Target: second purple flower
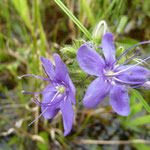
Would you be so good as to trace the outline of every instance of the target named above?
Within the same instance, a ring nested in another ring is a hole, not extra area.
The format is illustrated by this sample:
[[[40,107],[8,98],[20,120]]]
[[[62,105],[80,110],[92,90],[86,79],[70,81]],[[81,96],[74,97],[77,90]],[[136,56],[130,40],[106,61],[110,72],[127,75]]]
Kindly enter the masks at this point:
[[[115,58],[115,47],[113,41],[113,36],[111,33],[107,33],[103,36],[101,45],[104,56],[104,58],[103,58],[93,49],[90,46],[86,45],[82,45],[79,49],[77,53],[77,57],[79,65],[80,66],[82,70],[91,75],[97,76],[97,77],[89,86],[85,94],[83,101],[83,105],[87,108],[92,108],[96,106],[101,102],[103,101],[105,97],[109,94],[109,97],[110,103],[114,111],[123,116],[128,116],[130,112],[129,99],[129,97],[127,91],[128,88],[132,88],[142,86],[148,79],[148,75],[150,75],[150,74],[149,70],[143,67],[139,66],[141,62],[131,65],[124,65],[126,64],[130,61],[136,56],[138,52],[134,53],[136,54],[124,63],[120,65],[117,64],[117,61],[132,48],[136,46],[141,44],[150,43],[150,41],[148,41],[142,42],[132,46],[132,47],[125,51],[121,56],[116,59]],[[126,85],[129,85],[133,87],[126,87]],[[142,61],[145,63],[146,59]],[[150,57],[146,58],[149,59]]]
[[[36,97],[31,100],[39,106],[41,106],[42,113],[33,121],[28,125],[30,125],[42,116],[46,119],[50,119],[54,118],[59,111],[60,109],[63,117],[64,131],[65,129],[64,136],[68,135],[71,130],[73,124],[74,114],[73,108],[72,104],[76,105],[75,96],[75,88],[69,76],[68,70],[66,66],[63,62],[58,54],[54,54],[55,66],[55,71],[53,65],[50,60],[47,59],[43,57],[41,57],[41,60],[43,64],[43,68],[48,78],[46,78],[34,75],[27,74],[20,77],[19,78],[25,77],[26,76],[30,76],[45,80],[49,82],[48,86],[41,92],[39,92],[31,93],[23,91],[22,93],[25,94],[42,94],[42,97],[43,99],[41,103]]]

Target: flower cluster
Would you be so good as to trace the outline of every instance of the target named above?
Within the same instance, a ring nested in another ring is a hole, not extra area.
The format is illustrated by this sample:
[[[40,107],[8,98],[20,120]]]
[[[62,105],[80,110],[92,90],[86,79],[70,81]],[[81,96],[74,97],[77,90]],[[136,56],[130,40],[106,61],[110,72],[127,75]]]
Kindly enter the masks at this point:
[[[77,58],[80,68],[85,72],[89,74],[97,77],[88,87],[83,100],[83,105],[87,108],[92,108],[96,106],[103,101],[105,97],[109,94],[110,103],[114,111],[120,115],[124,116],[128,116],[130,112],[130,106],[129,97],[127,91],[127,89],[131,88],[135,88],[141,86],[147,82],[150,75],[150,71],[139,64],[146,63],[146,61],[149,57],[142,61],[132,65],[125,65],[129,62],[139,53],[136,51],[135,55],[121,65],[117,64],[118,60],[124,55],[132,48],[142,44],[150,43],[149,41],[142,42],[134,45],[128,49],[120,56],[116,60],[115,55],[115,47],[113,41],[113,35],[110,33],[106,33],[102,39],[101,47],[97,46],[102,49],[104,56],[100,56],[92,47],[95,45],[85,44],[80,47],[77,53]],[[41,56],[41,60],[43,64],[43,68],[47,76],[47,78],[29,74],[18,77],[21,78],[26,76],[30,76],[45,80],[49,82],[48,86],[41,92],[30,93],[23,91],[22,94],[42,94],[43,99],[41,103],[36,96],[32,101],[36,104],[41,107],[42,113],[33,121],[28,125],[30,125],[42,116],[46,119],[51,119],[55,117],[57,113],[61,110],[63,118],[64,130],[64,136],[68,135],[71,130],[73,123],[74,113],[72,104],[76,105],[75,94],[75,88],[71,80],[66,66],[63,62],[58,54],[54,54],[55,66],[55,70],[51,61]]]

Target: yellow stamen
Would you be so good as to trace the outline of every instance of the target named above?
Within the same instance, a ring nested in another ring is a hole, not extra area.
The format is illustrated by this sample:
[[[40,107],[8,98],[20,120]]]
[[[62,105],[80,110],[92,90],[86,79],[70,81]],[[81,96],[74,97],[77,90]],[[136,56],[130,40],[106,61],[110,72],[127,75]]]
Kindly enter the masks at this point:
[[[115,73],[111,71],[110,71],[106,74],[109,75],[115,75]]]
[[[63,86],[61,86],[57,91],[62,94],[65,92],[65,87]]]

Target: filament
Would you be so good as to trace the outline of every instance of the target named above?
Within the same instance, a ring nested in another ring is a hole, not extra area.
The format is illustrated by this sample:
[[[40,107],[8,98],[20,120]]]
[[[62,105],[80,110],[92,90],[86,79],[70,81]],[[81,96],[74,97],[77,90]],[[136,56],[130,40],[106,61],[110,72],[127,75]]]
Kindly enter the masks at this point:
[[[40,115],[34,120],[29,124],[27,125],[29,126],[39,119],[44,113],[48,110],[49,106],[51,103],[48,104],[48,105]],[[54,96],[51,101],[52,101],[58,96],[59,92],[57,92]]]
[[[22,94],[31,94],[32,95],[37,94],[41,94],[49,92],[56,92],[56,90],[47,90],[49,91],[36,92],[31,93],[31,92],[22,91]]]
[[[114,61],[112,65],[115,63],[124,55],[131,49],[139,45],[144,44],[150,43],[150,41],[143,41],[145,42],[141,42],[134,45],[129,48],[123,53]]]
[[[142,63],[141,62],[143,62],[149,59],[150,59],[150,56],[140,62],[137,63],[138,64],[132,65],[129,67],[125,69],[118,72],[117,71],[118,74],[132,68]]]
[[[131,61],[133,58],[137,56],[139,52],[139,47],[136,52],[132,57],[122,64],[117,67],[119,67],[124,65]]]
[[[33,74],[24,74],[26,75],[19,76],[18,79],[20,79],[24,77],[29,76],[41,79],[48,81],[54,82],[50,79],[39,76],[37,76]]]
[[[146,82],[147,82],[147,80],[143,82],[129,82],[121,80],[117,78],[112,78],[115,80],[122,83],[130,85],[134,84],[142,84]],[[131,84],[131,83],[132,83],[133,84]]]

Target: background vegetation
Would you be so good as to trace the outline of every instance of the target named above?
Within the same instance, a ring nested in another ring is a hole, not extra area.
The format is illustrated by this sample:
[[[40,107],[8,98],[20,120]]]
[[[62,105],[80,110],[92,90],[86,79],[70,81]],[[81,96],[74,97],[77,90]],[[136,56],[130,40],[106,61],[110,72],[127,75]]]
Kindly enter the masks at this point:
[[[82,104],[82,99],[87,86],[94,78],[89,76],[81,71],[76,60],[76,52],[82,43],[80,39],[100,45],[101,39],[94,41],[93,36],[94,29],[98,22],[102,20],[106,21],[108,26],[108,30],[114,34],[114,38],[116,45],[119,54],[132,45],[141,41],[145,41],[150,39],[150,1],[148,0],[97,0],[61,0],[68,8],[88,30],[91,35],[87,36],[83,33],[84,29],[78,28],[72,20],[72,17],[68,17],[66,13],[57,5],[56,0],[0,0],[0,120],[0,150],[35,150],[33,149],[44,150],[50,149],[59,150],[63,149],[84,150],[128,150],[132,149],[139,150],[149,150],[150,136],[150,110],[149,106],[150,92],[147,90],[130,90],[131,110],[130,116],[126,117],[121,117],[113,112],[109,104],[108,100],[105,101],[96,108],[91,110],[83,109]],[[38,116],[41,109],[30,102],[31,95],[22,95],[20,91],[41,91],[48,83],[35,79],[31,77],[20,80],[16,77],[28,73],[44,76],[40,60],[40,56],[44,56],[52,60],[52,54],[58,52],[68,66],[71,77],[77,89],[77,101],[78,105],[75,109],[75,119],[72,131],[69,136],[63,138],[63,128],[61,115],[60,113],[52,120],[48,121],[42,118],[29,127],[27,126],[34,118]],[[150,53],[150,44],[140,47],[140,58],[146,58]],[[128,55],[132,55],[134,51],[130,51]],[[135,139],[144,139],[137,141]]]

